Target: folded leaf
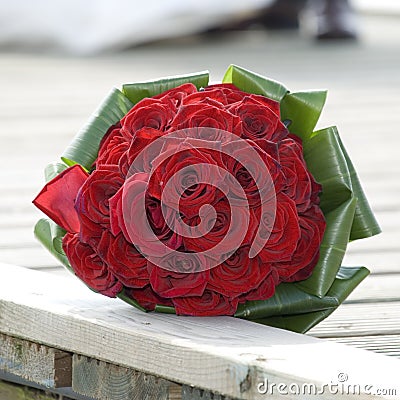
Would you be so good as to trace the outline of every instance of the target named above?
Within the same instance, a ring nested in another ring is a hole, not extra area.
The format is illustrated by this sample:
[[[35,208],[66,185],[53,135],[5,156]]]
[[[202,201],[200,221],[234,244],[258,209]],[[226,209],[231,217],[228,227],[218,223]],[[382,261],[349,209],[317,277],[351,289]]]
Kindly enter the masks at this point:
[[[134,105],[119,89],[113,89],[93,114],[85,126],[79,131],[62,155],[61,159],[68,165],[81,164],[86,170],[90,170],[97,156],[100,144],[102,139],[110,127],[121,119]]]
[[[321,298],[308,294],[300,288],[290,283],[282,283],[277,286],[274,296],[269,299],[265,300],[249,301],[239,306],[234,316],[252,320],[262,318],[279,315],[294,315],[310,311],[318,311],[338,306],[338,301],[333,297],[325,296],[327,297]]]
[[[337,131],[336,132],[337,138],[343,154],[346,160],[350,178],[351,180],[351,184],[354,195],[357,199],[357,204],[353,223],[350,236],[350,240],[355,240],[373,236],[382,232],[374,215],[363,190],[353,164],[343,144]]]
[[[317,123],[326,100],[327,91],[309,91],[305,92],[287,93],[281,101],[281,116],[282,120],[290,120],[289,131],[299,136],[304,140],[311,135]]]
[[[34,231],[35,236],[49,252],[63,264],[68,270],[73,271],[69,262],[63,250],[58,245],[56,250],[55,242],[62,241],[62,237],[65,235],[65,231],[51,220],[43,218],[38,221],[35,226]]]
[[[333,282],[339,269],[346,250],[357,204],[357,200],[353,194],[349,170],[339,142],[336,129],[332,127],[314,133],[311,137],[303,142],[305,160],[311,172],[315,178],[322,186],[321,205],[327,224],[320,250],[320,258],[310,278],[296,284],[311,294],[322,297],[327,293]]]
[[[325,215],[327,226],[320,249],[320,256],[317,264],[314,269],[312,275],[307,279],[294,284],[311,294],[321,297],[326,295],[334,281],[343,259],[348,244],[351,226],[354,216],[356,205],[356,199],[352,197],[340,206]]]
[[[45,181],[48,182],[55,178],[55,177],[68,168],[67,164],[61,163],[52,163],[48,165],[47,165],[44,172],[45,172]]]
[[[260,75],[235,65],[231,65],[226,72],[222,81],[224,83],[231,83],[241,90],[246,92],[265,96],[273,99],[277,101],[281,101],[288,91],[285,86],[278,82],[271,79],[268,79]]]
[[[314,133],[311,138],[303,142],[303,153],[308,168],[316,180],[322,185],[321,208],[325,214],[333,210],[351,197],[352,197],[352,186],[347,161],[343,153],[338,139],[337,132],[335,127],[330,127]]]
[[[337,308],[369,273],[367,269],[363,267],[341,267],[335,280],[331,288],[327,294],[328,297],[335,299],[337,303],[337,307],[330,307],[317,311],[308,312],[307,306],[304,308],[305,312],[293,315],[279,315],[271,317],[253,320],[254,322],[302,333],[306,332],[333,313]]]
[[[126,296],[125,289],[124,289],[119,293],[115,296],[127,303],[144,312],[147,312],[147,310],[141,306],[140,305],[140,304],[127,295]]]
[[[170,314],[176,314],[175,308],[170,306],[158,305],[157,304],[154,311],[156,312],[160,312]]]
[[[176,87],[186,83],[192,83],[199,89],[208,85],[209,77],[208,71],[198,73],[165,78],[154,81],[140,82],[123,85],[123,92],[126,97],[135,104],[144,98],[154,96],[164,92],[165,91]]]

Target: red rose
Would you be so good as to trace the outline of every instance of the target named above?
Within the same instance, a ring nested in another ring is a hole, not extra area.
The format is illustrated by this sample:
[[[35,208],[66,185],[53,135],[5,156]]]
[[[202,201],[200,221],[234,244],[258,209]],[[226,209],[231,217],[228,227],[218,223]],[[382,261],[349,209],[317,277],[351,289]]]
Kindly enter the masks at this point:
[[[249,258],[249,246],[241,246],[232,255],[221,264],[210,270],[210,278],[208,288],[225,296],[232,297],[236,297],[259,286],[260,282],[266,278],[271,271],[271,267],[270,264],[263,263],[258,257]]]
[[[176,109],[181,105],[185,98],[194,93],[197,93],[197,87],[191,83],[187,83],[179,86],[175,88],[173,88],[153,97],[153,99],[158,99],[162,101],[173,105]]]
[[[275,263],[274,265],[280,277],[281,281],[290,282],[305,279],[311,274],[313,269],[318,261],[319,255],[319,251],[326,225],[324,217],[322,212],[318,206],[313,206],[304,213],[299,215],[299,223],[301,231],[301,235],[296,249],[290,261]]]
[[[161,220],[161,209],[154,211],[154,204],[146,195],[148,181],[149,175],[144,173],[137,173],[126,180],[124,184],[116,194],[110,200],[111,213],[110,216],[111,232],[116,235],[122,231],[127,241],[134,244],[140,248],[141,252],[147,255],[163,256],[169,248],[176,249],[181,246],[182,240],[173,228],[176,217],[176,211],[165,207],[166,211],[165,213],[172,228],[164,225],[164,221]],[[146,213],[146,200],[148,208]]]
[[[183,242],[186,250],[193,252],[208,252],[208,256],[218,261],[224,255],[230,253],[236,249],[241,245],[250,244],[257,228],[257,222],[254,215],[251,210],[230,204],[225,199],[218,202],[212,207],[207,208],[205,212],[190,219],[183,218],[183,222],[191,227],[191,235],[187,235],[183,237]]]
[[[221,83],[223,84],[216,84],[210,85],[203,89],[205,93],[206,91],[206,95],[214,99],[217,97],[221,98],[223,94],[224,101],[220,103],[225,105],[229,105],[236,102],[241,101],[245,97],[249,95],[248,93],[242,91],[232,84]],[[215,92],[218,95],[214,95]],[[207,94],[210,93],[212,94]]]
[[[271,271],[261,282],[256,288],[251,290],[247,293],[244,294],[239,297],[239,302],[261,300],[267,300],[275,294],[275,288],[279,283],[279,276],[276,270],[270,268],[272,267],[264,264],[264,268]]]
[[[105,230],[98,244],[98,254],[107,265],[109,270],[124,286],[132,288],[141,288],[148,284],[149,284],[149,276],[147,270],[147,260],[131,243],[127,242],[122,233],[114,237],[109,231]]]
[[[172,299],[177,315],[200,316],[233,315],[237,309],[238,299],[233,299],[225,297],[213,291],[206,290],[202,296],[177,297]]]
[[[280,164],[281,163],[283,172],[286,177],[286,181],[284,191],[289,197],[295,201],[299,212],[304,212],[313,204],[318,204],[319,200],[318,195],[321,190],[321,186],[317,184],[311,174],[308,170],[302,153],[303,153],[301,144],[289,138],[282,141],[279,145]]]
[[[103,165],[118,165],[121,157],[124,153],[129,147],[129,141],[125,138],[121,132],[119,122],[117,125],[113,125],[108,131],[105,137],[103,138],[96,161],[96,168],[100,168],[102,164]]]
[[[134,207],[141,207],[141,200],[144,206],[145,193],[149,176],[148,174],[142,173],[137,173],[125,181],[124,183],[109,201],[110,209],[110,225],[112,234],[115,236],[122,232],[127,240],[132,243],[129,232],[130,226],[134,222],[133,215],[131,212],[132,209],[138,211],[137,217],[143,216],[143,209]],[[144,219],[141,217],[140,221]]]
[[[169,133],[167,137],[168,140],[177,139],[185,139],[189,142],[193,142],[193,147],[208,149],[213,149],[221,152],[221,146],[227,143],[240,140],[238,136],[223,130],[206,127],[195,127],[193,128],[187,128]]]
[[[142,288],[129,288],[125,289],[125,294],[139,303],[139,305],[147,310],[152,311],[155,309],[156,305],[173,306],[171,299],[164,298],[158,295],[153,290],[150,285],[148,285]]]
[[[301,233],[299,222],[299,217],[297,211],[295,202],[283,193],[278,193],[276,203],[276,211],[274,221],[271,221],[271,217],[268,207],[265,214],[260,217],[260,239],[266,238],[267,242],[265,246],[259,254],[260,258],[267,263],[282,261],[290,261],[298,245]]]
[[[175,226],[177,215],[174,211],[169,209],[165,206],[161,206],[161,202],[159,200],[146,196],[145,203],[146,215],[151,228],[154,233],[158,239],[172,249],[176,249],[180,247],[182,242],[180,238],[176,234],[177,230]],[[171,230],[171,226],[174,227],[175,233]],[[167,217],[168,223],[165,219],[165,215]]]
[[[115,165],[113,166],[105,166],[92,172],[81,188],[76,199],[75,205],[81,225],[80,230],[80,239],[85,242],[93,241],[93,238],[100,237],[103,229],[110,229],[110,210],[109,201],[124,183],[118,169]]]
[[[150,278],[150,282],[153,289],[158,295],[167,298],[171,298],[185,296],[201,296],[205,289],[209,275],[209,270],[204,270],[203,259],[205,258],[193,253],[180,253],[176,252],[159,260],[158,265],[148,262],[147,266]]]
[[[272,110],[268,103],[264,101],[260,101],[260,96],[251,95],[244,98],[242,101],[232,104],[228,111],[232,112],[235,115],[239,116],[243,123],[243,137],[254,140],[257,139],[264,138],[268,140],[278,141],[289,135],[287,130],[280,120],[279,116]],[[275,110],[276,110],[276,107],[271,107]]]
[[[280,117],[280,106],[279,102],[261,95],[251,94],[247,94],[247,98],[251,99],[257,102],[270,109],[273,113],[279,117]]]
[[[163,142],[156,140],[164,134],[163,132],[150,128],[143,128],[135,133],[130,142],[128,150],[122,155],[119,161],[119,166],[121,173],[124,177],[128,177],[137,172],[150,172],[152,167],[151,166],[152,160],[160,153]]]
[[[214,105],[218,107],[225,106],[241,101],[245,97],[250,95],[242,91],[241,91],[232,84],[216,84],[208,86],[201,91],[192,94],[184,99],[182,103],[184,105],[199,103]],[[279,102],[278,105],[278,114],[279,112]],[[272,102],[274,100],[269,100]]]
[[[160,131],[162,131],[169,127],[169,125],[175,115],[175,110],[172,101],[166,101],[150,98],[145,98],[136,104],[121,121],[122,126],[121,130],[126,137],[131,137],[138,131],[143,128],[151,128]]]
[[[252,142],[243,140],[239,142],[230,142],[223,145],[224,157],[224,162],[230,174],[227,178],[229,184],[229,188],[233,197],[246,201],[251,208],[257,207],[269,200],[279,191],[284,179],[280,166],[272,157]],[[246,197],[244,198],[240,189],[235,182],[238,182]]]
[[[199,103],[194,103],[185,106],[181,106],[178,111],[170,126],[170,132],[188,128],[193,128],[206,127],[224,130],[240,136],[242,132],[242,123],[239,117],[225,110],[221,107],[214,105]]]
[[[187,106],[193,104],[200,105],[204,105],[206,104],[220,108],[226,104],[226,100],[225,96],[221,90],[216,90],[212,91],[207,91],[209,92],[203,91],[194,93],[187,97],[183,100],[182,105]]]
[[[216,189],[225,187],[224,180],[224,176],[221,172],[222,168],[222,161],[219,153],[209,149],[200,149],[192,146],[190,141],[183,141],[178,140],[176,145],[171,145],[167,150],[173,154],[169,157],[161,157],[166,160],[159,163],[157,159],[153,161],[156,166],[148,185],[148,194],[152,197],[162,201],[166,206],[178,211],[189,219],[198,214],[200,207],[205,204],[215,204],[222,196],[221,191]]]
[[[63,249],[70,262],[72,268],[77,276],[88,286],[92,289],[100,293],[109,297],[115,297],[122,290],[123,286],[108,269],[107,265],[102,260],[92,247],[80,241],[78,234],[73,234],[67,233],[63,239]]]

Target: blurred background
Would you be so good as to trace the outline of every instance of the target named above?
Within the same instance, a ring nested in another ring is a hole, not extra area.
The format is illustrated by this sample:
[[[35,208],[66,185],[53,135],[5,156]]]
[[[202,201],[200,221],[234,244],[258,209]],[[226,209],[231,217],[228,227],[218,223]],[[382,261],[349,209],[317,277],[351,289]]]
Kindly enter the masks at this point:
[[[350,244],[344,265],[365,265],[371,269],[375,280],[370,281],[378,297],[397,301],[400,281],[400,133],[400,2],[396,0],[367,0],[341,1],[331,9],[324,0],[306,2],[291,0],[274,4],[272,0],[212,0],[159,1],[105,0],[65,0],[0,0],[0,261],[65,274],[56,262],[33,238],[33,225],[41,215],[30,203],[43,186],[43,168],[50,162],[57,161],[64,148],[112,87],[126,83],[209,69],[213,81],[220,81],[229,64],[236,64],[282,82],[293,91],[324,88],[329,90],[327,102],[318,127],[336,125],[351,156],[384,233],[377,237]],[[399,332],[399,307],[391,335]],[[389,289],[381,285],[381,277],[386,277]]]

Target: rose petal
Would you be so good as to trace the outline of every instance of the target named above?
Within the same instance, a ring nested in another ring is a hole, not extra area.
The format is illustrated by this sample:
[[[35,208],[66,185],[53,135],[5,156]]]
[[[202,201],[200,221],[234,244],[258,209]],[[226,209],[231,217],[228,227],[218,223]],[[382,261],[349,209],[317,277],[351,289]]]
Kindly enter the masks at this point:
[[[68,232],[74,233],[79,232],[80,226],[78,215],[74,207],[75,200],[79,190],[89,176],[80,165],[74,165],[61,173],[45,185],[43,189],[33,201],[33,204],[48,216],[61,227]]]

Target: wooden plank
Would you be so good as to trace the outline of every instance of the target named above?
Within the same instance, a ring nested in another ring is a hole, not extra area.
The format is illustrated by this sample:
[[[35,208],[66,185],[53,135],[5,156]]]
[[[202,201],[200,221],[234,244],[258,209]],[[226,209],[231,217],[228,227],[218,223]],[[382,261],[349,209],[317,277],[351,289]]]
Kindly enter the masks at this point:
[[[0,261],[4,263],[17,263],[22,266],[29,268],[44,267],[48,267],[52,268],[61,265],[58,261],[38,243],[34,247],[26,248],[17,248],[19,249],[10,248],[0,249]]]
[[[11,227],[8,229],[0,229],[0,248],[6,248],[14,245],[19,243],[29,246],[33,243],[36,245],[38,243],[34,235],[33,231],[33,227]]]
[[[0,368],[5,372],[13,374],[22,378],[39,384],[49,388],[54,388],[71,386],[72,382],[72,354],[67,352],[51,348],[24,340],[8,336],[0,333]]]
[[[131,369],[93,359],[79,355],[73,355],[73,368],[72,387],[75,392],[84,395],[100,399],[125,400],[125,399],[136,400],[150,400],[154,399],[163,400],[181,400],[181,386],[161,378]]]
[[[378,212],[377,211],[376,216],[378,220],[381,225],[383,231],[392,233],[395,232],[398,234],[399,230],[400,222],[400,204],[398,208],[396,211],[390,212]]]
[[[201,389],[188,386],[187,385],[183,385],[182,390],[182,400],[234,400],[232,399],[222,395],[212,393],[208,391],[205,391]]]
[[[330,338],[329,340],[335,341],[335,342],[347,344],[364,349],[371,350],[375,352],[384,354],[386,355],[400,358],[400,335],[371,335],[369,336],[358,336],[350,337]]]
[[[15,213],[9,212],[9,213],[1,215],[0,222],[0,229],[6,231],[10,228],[23,227],[30,229],[33,233],[33,228],[38,219],[44,216],[39,214],[33,213],[25,213],[27,214],[19,213]]]
[[[362,265],[367,267],[373,274],[394,274],[399,273],[400,267],[400,249],[391,252],[387,251],[377,251],[373,253],[369,253],[365,255],[358,253],[347,252],[344,257],[343,261],[343,265],[352,266]]]
[[[364,280],[350,295],[346,300],[345,303],[360,303],[364,302],[366,303],[388,301],[400,301],[400,273],[398,274],[371,275]]]
[[[234,398],[256,400],[266,398],[258,389],[266,380],[270,383],[301,384],[308,382],[321,386],[337,378],[340,371],[348,373],[354,383],[392,387],[397,381],[400,360],[326,341],[229,317],[207,318],[182,317],[153,313],[149,314],[143,313],[119,301],[95,294],[73,279],[68,281],[43,273],[3,265],[1,269],[7,273],[7,279],[0,282],[0,331],[110,363]],[[318,398],[332,398],[328,392]],[[365,394],[357,398],[375,398]]]
[[[398,232],[394,231],[386,231],[384,227],[382,227],[383,231],[379,235],[351,242],[348,246],[347,251],[350,254],[359,254],[366,255],[370,253],[379,252],[393,252],[400,251]],[[400,223],[400,219],[398,222]]]
[[[308,334],[318,337],[335,337],[352,336],[375,335],[387,335],[400,334],[400,301],[392,301],[394,302],[370,303],[365,303],[344,304],[325,320],[315,327],[310,330]]]

